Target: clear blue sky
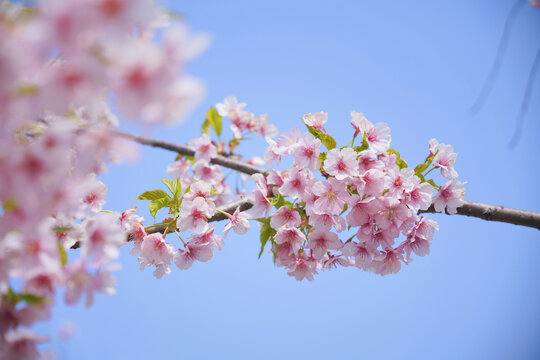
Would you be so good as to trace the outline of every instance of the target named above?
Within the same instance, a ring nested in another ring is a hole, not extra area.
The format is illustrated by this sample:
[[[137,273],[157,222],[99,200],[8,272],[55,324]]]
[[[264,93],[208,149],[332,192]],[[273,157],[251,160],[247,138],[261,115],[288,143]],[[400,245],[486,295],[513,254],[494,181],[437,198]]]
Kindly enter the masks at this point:
[[[172,268],[172,274],[156,281],[149,270],[139,271],[136,258],[128,254],[129,246],[124,247],[120,261],[123,267],[117,274],[117,295],[97,297],[93,308],[55,306],[53,320],[37,329],[53,336],[62,320],[72,320],[79,330],[67,344],[55,341],[46,348],[57,350],[61,359],[334,359],[339,358],[398,359],[540,359],[540,260],[540,233],[533,229],[457,216],[431,215],[441,225],[428,256],[416,259],[396,275],[383,277],[351,268],[323,272],[312,282],[298,282],[273,265],[269,254],[257,259],[259,247],[257,228],[244,236],[228,235],[226,247],[208,263],[197,263],[188,272]],[[207,97],[186,124],[174,129],[156,129],[152,135],[182,143],[199,134],[199,127],[207,108],[231,94],[248,103],[249,110],[258,114],[267,112],[280,131],[288,131],[304,113],[324,110],[329,113],[328,131],[344,144],[350,138],[349,111],[363,111],[372,122],[387,122],[391,128],[394,146],[411,165],[424,159],[430,137],[452,144],[459,155],[456,167],[467,188],[466,199],[540,211],[538,143],[540,111],[540,77],[536,78],[532,101],[519,145],[511,151],[506,145],[511,136],[532,62],[540,44],[540,13],[525,4],[516,21],[496,84],[482,111],[474,117],[467,112],[483,84],[494,57],[506,16],[515,1],[323,1],[217,1],[167,2],[183,14],[193,29],[211,34],[214,43],[188,70],[207,84]],[[113,166],[103,178],[109,187],[108,208],[121,211],[139,203],[133,200],[142,191],[158,187],[173,154],[160,150],[144,149],[140,164],[132,166]],[[244,148],[246,154],[263,154],[263,142],[253,141]]]

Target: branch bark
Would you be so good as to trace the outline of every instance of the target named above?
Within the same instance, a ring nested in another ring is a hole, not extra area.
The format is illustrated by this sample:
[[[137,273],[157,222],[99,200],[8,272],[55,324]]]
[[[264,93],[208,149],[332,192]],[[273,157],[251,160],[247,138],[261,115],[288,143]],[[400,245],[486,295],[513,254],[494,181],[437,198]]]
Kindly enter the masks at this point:
[[[502,206],[469,201],[465,201],[464,205],[457,209],[457,214],[474,217],[490,221],[503,222],[540,229],[540,213],[510,208]],[[119,136],[124,137],[141,144],[173,151],[181,154],[193,156],[195,152],[186,146],[151,138],[131,134],[116,130],[112,131]],[[268,170],[239,161],[222,156],[216,156],[210,161],[214,164],[223,166],[250,175],[258,173],[267,176]],[[250,201],[246,198],[227,205],[219,209],[228,213],[234,212],[238,206],[242,212],[252,207]],[[217,221],[226,219],[226,216],[218,212],[208,221]],[[152,232],[163,232],[165,228],[156,227],[149,230]],[[429,213],[437,213],[433,206],[422,212]]]

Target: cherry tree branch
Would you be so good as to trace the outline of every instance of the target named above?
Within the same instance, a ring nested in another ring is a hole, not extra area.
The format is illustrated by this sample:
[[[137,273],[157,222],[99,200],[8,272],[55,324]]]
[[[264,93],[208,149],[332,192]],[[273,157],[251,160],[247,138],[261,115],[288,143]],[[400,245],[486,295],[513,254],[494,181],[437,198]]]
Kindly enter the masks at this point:
[[[141,136],[128,133],[117,130],[110,130],[115,134],[141,144],[173,151],[183,155],[194,156],[195,151],[184,145],[169,142],[148,137]],[[219,155],[212,158],[211,163],[229,168],[250,175],[259,173],[264,175],[268,175],[268,170],[252,165],[246,163],[242,161],[235,160],[224,156]]]
[[[502,206],[469,201],[465,201],[463,205],[457,209],[457,214],[474,217],[490,221],[503,222],[540,229],[540,213],[510,208]],[[193,156],[195,152],[186,146],[151,138],[131,134],[116,130],[113,130],[115,134],[124,137],[141,144],[173,151],[181,154]],[[214,164],[220,165],[249,175],[260,173],[264,175],[268,175],[268,170],[237,160],[232,159],[222,156],[216,156],[210,160]],[[230,214],[240,207],[241,212],[247,210],[253,206],[248,197],[231,203],[219,209]],[[208,221],[217,221],[227,219],[224,214],[218,212]],[[157,226],[148,231],[153,232],[163,232],[166,228]],[[433,206],[422,212],[429,213],[437,213]]]

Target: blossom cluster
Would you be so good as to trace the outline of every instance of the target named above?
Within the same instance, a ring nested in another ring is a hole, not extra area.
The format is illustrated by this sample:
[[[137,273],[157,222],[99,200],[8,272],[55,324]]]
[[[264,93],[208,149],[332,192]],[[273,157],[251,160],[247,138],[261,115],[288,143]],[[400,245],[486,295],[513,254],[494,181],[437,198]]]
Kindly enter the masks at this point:
[[[362,113],[352,111],[350,123],[354,130],[353,140],[344,147],[336,148],[335,141],[324,129],[328,114],[322,112],[304,115],[303,120],[309,131],[303,134],[295,127],[288,133],[280,135],[277,141],[270,140],[265,155],[265,160],[279,162],[283,156],[293,156],[293,166],[283,171],[272,170],[266,179],[257,178],[258,185],[251,194],[258,215],[263,215],[262,207],[269,199],[278,210],[267,218],[263,227],[265,241],[271,240],[271,249],[277,266],[283,266],[298,280],[312,280],[317,271],[337,266],[353,266],[382,275],[399,272],[402,263],[407,264],[411,261],[411,253],[421,256],[427,255],[437,223],[417,214],[434,204],[435,210],[452,214],[463,204],[464,184],[456,180],[458,174],[454,168],[457,155],[451,146],[430,139],[429,153],[424,163],[413,169],[408,167],[397,151],[390,148],[391,137],[388,125],[384,123],[371,124]],[[439,169],[442,176],[448,180],[440,189],[432,180],[426,180],[425,175],[434,169]],[[357,137],[363,140],[361,146],[353,146]],[[340,238],[339,234],[346,234],[347,238]],[[433,197],[433,188],[439,191]],[[397,241],[401,234],[405,240]],[[322,148],[323,143],[327,149],[325,153]],[[274,194],[270,200],[266,194]]]
[[[118,125],[118,119],[109,109],[108,102],[111,98],[124,117],[138,119],[148,124],[178,122],[200,98],[203,86],[179,70],[206,45],[206,38],[191,35],[183,24],[169,22],[152,0],[54,0],[37,2],[37,6],[30,8],[4,1],[0,5],[0,338],[0,358],[34,358],[40,355],[34,346],[44,338],[19,329],[49,318],[57,290],[65,287],[64,299],[67,304],[77,304],[83,296],[87,306],[92,305],[94,292],[112,293],[114,289],[114,260],[135,220],[119,223],[117,214],[103,212],[107,187],[96,178],[111,162],[132,157],[137,150],[130,143],[111,132],[110,128]],[[80,247],[80,253],[67,256],[66,249]]]
[[[302,120],[309,131],[302,133],[297,127],[273,140],[269,134],[275,135],[274,127],[268,124],[266,115],[258,118],[244,110],[245,104],[237,101],[235,97],[227,97],[223,103],[217,104],[219,128],[221,128],[221,116],[229,118],[234,140],[241,141],[247,132],[255,132],[264,137],[268,144],[264,157],[266,164],[279,163],[284,156],[292,156],[292,166],[282,171],[273,169],[252,175],[255,185],[249,195],[239,192],[234,197],[250,200],[251,208],[243,214],[238,207],[234,214],[224,213],[229,220],[224,229],[225,235],[232,229],[241,235],[248,230],[251,216],[261,224],[261,253],[269,242],[276,265],[286,267],[289,274],[299,280],[312,280],[317,271],[339,266],[353,266],[382,275],[399,272],[402,264],[410,264],[412,254],[423,256],[429,253],[431,241],[438,226],[436,222],[418,214],[433,206],[436,211],[454,214],[463,203],[464,184],[456,179],[458,174],[454,167],[457,157],[451,145],[440,143],[435,139],[429,140],[429,152],[424,162],[410,169],[398,152],[390,147],[391,138],[389,125],[382,123],[373,124],[362,114],[353,110],[350,121],[354,134],[350,143],[340,149],[324,127],[328,119],[328,114],[321,112],[305,114]],[[211,159],[224,152],[223,143],[212,141],[208,133],[188,144],[196,152],[193,158],[181,158],[169,166],[167,173],[185,189],[169,202],[170,196],[165,201],[174,217],[167,219],[167,231],[193,231],[192,240],[186,243],[180,236],[183,248],[175,251],[173,246],[165,242],[162,234],[144,235],[142,243],[135,242],[134,253],[139,255],[141,266],[156,264],[156,277],[170,271],[168,265],[173,261],[181,269],[188,269],[194,260],[207,261],[213,256],[213,245],[220,249],[223,245],[222,238],[214,234],[215,228],[207,222],[232,198],[219,167],[210,163]],[[425,177],[436,168],[447,182],[441,186]],[[150,239],[156,243],[144,250],[145,239]],[[142,199],[153,199],[153,195],[143,194]],[[354,146],[355,139],[359,139],[360,145]],[[239,157],[234,153],[228,153],[232,157]],[[187,173],[191,165],[193,174]]]
[[[211,159],[226,152],[225,142],[212,141],[207,128],[203,127],[203,135],[189,142],[188,146],[195,152],[193,157],[180,156],[167,167],[167,174],[172,180],[162,180],[170,191],[170,195],[160,190],[147,191],[139,196],[138,200],[151,200],[149,207],[156,211],[166,207],[173,216],[165,219],[163,223],[143,227],[142,221],[136,222],[130,236],[133,241],[132,255],[137,256],[142,269],[149,265],[154,266],[154,276],[158,278],[171,272],[170,267],[173,263],[181,270],[189,269],[195,261],[206,262],[214,256],[214,248],[221,250],[224,245],[224,239],[230,230],[240,234],[246,233],[250,227],[249,221],[250,215],[236,208],[232,214],[224,212],[218,208],[246,196],[241,190],[232,195],[221,167],[211,163]],[[277,128],[268,122],[268,115],[264,114],[258,117],[244,110],[245,104],[237,102],[236,97],[226,97],[224,103],[217,104],[217,109],[213,115],[220,124],[212,124],[220,136],[222,124],[222,116],[227,116],[231,121],[232,136],[228,148],[234,150],[248,133],[255,133],[262,137],[268,137],[277,135]],[[214,226],[208,222],[219,212],[229,220],[224,227],[224,236],[216,235]],[[182,245],[177,248],[165,240],[166,232],[176,232],[180,238],[178,242]],[[152,232],[151,229],[158,225],[165,226],[165,234]],[[247,162],[253,164],[262,162],[261,158],[252,158]],[[179,233],[191,232],[191,235],[182,237]]]

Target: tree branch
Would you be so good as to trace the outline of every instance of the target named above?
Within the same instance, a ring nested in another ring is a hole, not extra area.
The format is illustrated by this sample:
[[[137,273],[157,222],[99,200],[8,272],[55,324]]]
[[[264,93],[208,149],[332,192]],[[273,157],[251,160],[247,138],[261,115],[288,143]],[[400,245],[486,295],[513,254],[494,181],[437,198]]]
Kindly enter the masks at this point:
[[[195,151],[186,146],[152,138],[132,134],[116,130],[111,130],[112,133],[139,143],[141,144],[173,151],[183,155],[194,156]],[[268,174],[268,170],[223,156],[219,155],[212,158],[211,163],[229,168],[250,175],[259,173],[266,176]]]
[[[519,225],[540,229],[540,213],[504,207],[504,206],[493,205],[477,202],[465,201],[464,205],[457,209],[457,214],[474,217],[490,221],[504,222]],[[112,131],[118,135],[124,137],[141,144],[173,151],[185,155],[194,155],[194,151],[186,146],[181,145],[147,137],[139,136],[116,130]],[[211,159],[212,164],[220,165],[250,175],[258,173],[267,176],[268,170],[239,161],[227,158],[223,156],[217,156]],[[242,212],[252,207],[250,200],[246,198],[231,203],[220,209],[225,212],[232,213],[239,207]],[[208,221],[217,221],[226,219],[226,216],[218,212]],[[149,230],[152,232],[163,232],[164,228],[156,227]],[[431,213],[437,213],[433,206],[422,212]]]

